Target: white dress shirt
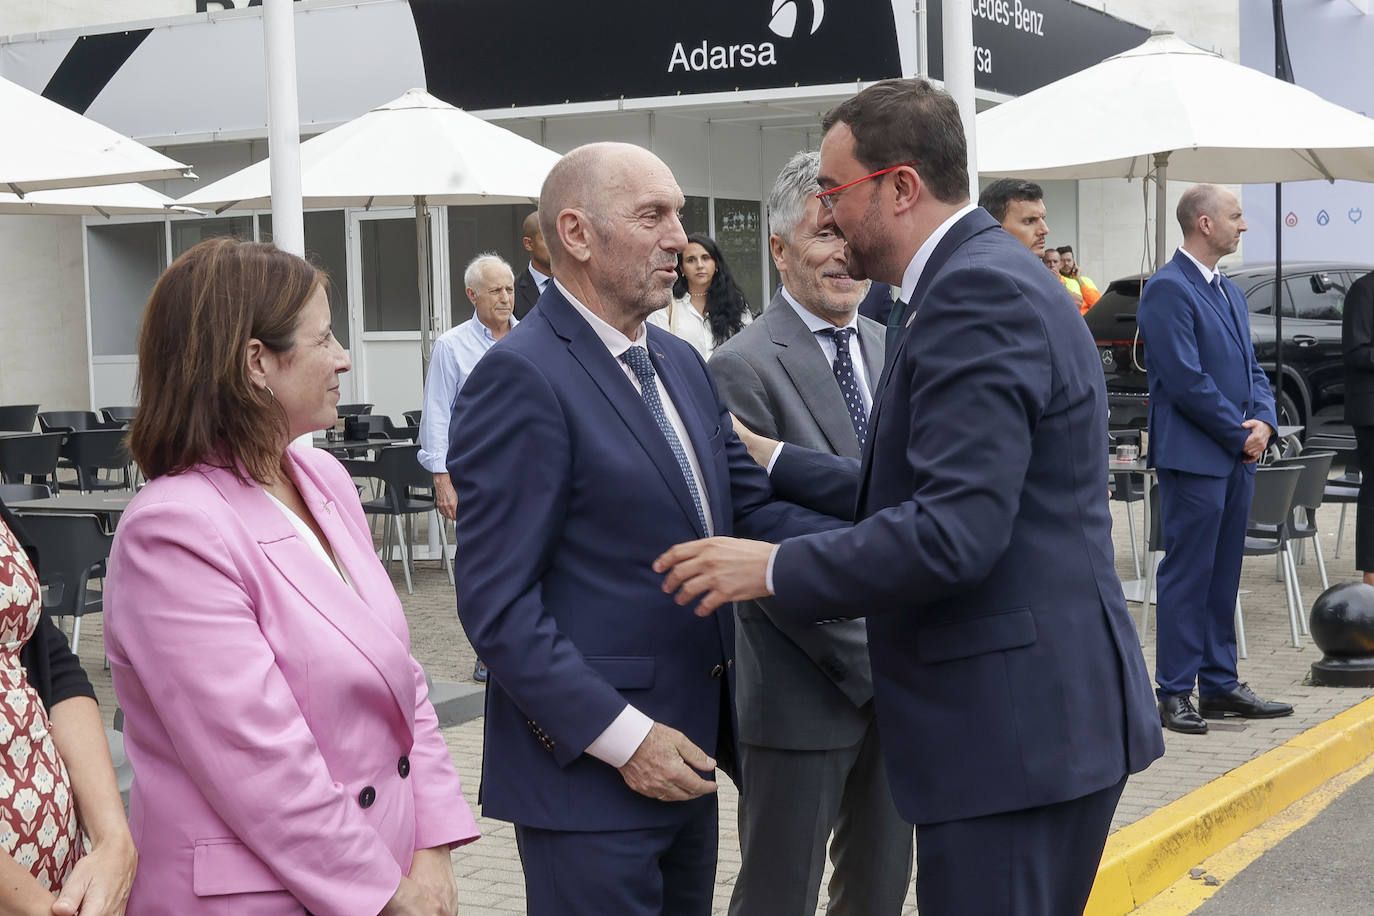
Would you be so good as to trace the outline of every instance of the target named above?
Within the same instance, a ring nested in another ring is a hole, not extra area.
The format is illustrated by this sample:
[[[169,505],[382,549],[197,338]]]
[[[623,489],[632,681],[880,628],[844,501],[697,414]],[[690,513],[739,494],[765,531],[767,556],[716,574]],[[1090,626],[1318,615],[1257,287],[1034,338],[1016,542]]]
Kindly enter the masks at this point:
[[[654,724],[652,719],[628,703],[619,715],[586,749],[586,753],[616,768],[623,766],[634,754]],[[641,323],[633,340],[610,325],[575,298],[556,278],[557,288],[589,324],[638,392],[643,392],[633,369],[619,357],[632,346],[647,346],[647,330]],[[697,457],[680,415],[661,378],[654,374],[659,397],[669,421],[684,449],[701,498],[708,536],[714,532],[714,525],[707,492]]]
[[[1213,268],[1209,268],[1200,261],[1191,253],[1181,247],[1176,250],[1186,256],[1197,268],[1200,272],[1205,283],[1210,286],[1216,272]]]
[[[547,284],[551,277],[543,273],[534,267],[532,262],[530,262],[527,269],[533,280],[535,281],[538,293],[542,294],[545,289]]]
[[[475,316],[445,332],[435,342],[425,386],[425,395],[420,425],[418,461],[430,473],[447,473],[448,431],[453,404],[459,390],[474,366],[497,341],[493,333]],[[509,320],[509,328],[513,329],[519,322],[512,316]]]

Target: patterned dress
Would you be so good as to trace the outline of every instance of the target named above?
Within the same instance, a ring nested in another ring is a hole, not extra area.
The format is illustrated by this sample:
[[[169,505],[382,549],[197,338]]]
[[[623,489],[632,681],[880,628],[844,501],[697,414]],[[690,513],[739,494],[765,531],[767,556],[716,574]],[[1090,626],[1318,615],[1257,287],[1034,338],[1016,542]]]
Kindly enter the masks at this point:
[[[25,867],[49,890],[57,892],[83,852],[79,824],[66,770],[51,739],[49,721],[37,692],[29,685],[19,652],[34,632],[42,614],[39,583],[32,565],[7,525],[0,521],[0,848]]]

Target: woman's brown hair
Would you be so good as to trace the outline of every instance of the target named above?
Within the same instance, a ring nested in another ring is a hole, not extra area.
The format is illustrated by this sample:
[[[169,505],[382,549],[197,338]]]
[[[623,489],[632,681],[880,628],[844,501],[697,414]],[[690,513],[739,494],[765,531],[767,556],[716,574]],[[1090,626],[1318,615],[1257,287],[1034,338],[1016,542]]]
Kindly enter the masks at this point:
[[[157,282],[147,305],[140,328],[138,377],[139,407],[129,433],[130,451],[148,479],[180,473],[202,462],[227,467],[241,480],[247,475],[264,484],[277,475],[288,432],[286,413],[265,388],[251,383],[246,356],[249,340],[255,338],[276,354],[291,351],[302,308],[317,286],[328,282],[324,274],[309,263],[270,244],[217,238],[203,241],[179,256]]]

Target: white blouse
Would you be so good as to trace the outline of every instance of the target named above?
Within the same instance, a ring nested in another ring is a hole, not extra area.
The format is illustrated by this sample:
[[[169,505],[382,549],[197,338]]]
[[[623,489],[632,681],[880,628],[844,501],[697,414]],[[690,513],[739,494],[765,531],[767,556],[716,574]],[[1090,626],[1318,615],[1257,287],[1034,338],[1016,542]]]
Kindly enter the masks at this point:
[[[690,293],[685,293],[682,297],[671,300],[668,306],[650,314],[647,320],[692,344],[704,359],[709,360],[715,346],[713,336],[707,316],[698,310],[691,304]],[[743,325],[747,325],[753,321],[752,313],[746,309],[742,319]]]

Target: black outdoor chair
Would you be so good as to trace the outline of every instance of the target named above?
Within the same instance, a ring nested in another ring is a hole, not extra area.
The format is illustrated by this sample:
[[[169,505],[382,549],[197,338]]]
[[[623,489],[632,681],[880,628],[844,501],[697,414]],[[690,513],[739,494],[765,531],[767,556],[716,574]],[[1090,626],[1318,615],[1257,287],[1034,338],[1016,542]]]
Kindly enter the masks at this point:
[[[100,429],[79,431],[68,434],[60,455],[76,469],[79,489],[84,493],[95,490],[130,489],[133,484],[130,468],[132,460],[126,448],[126,432],[122,429]],[[119,472],[119,479],[102,478],[99,474],[102,470]]]
[[[342,417],[364,415],[370,414],[373,408],[374,404],[340,404],[335,406],[337,415]]]
[[[40,428],[44,432],[68,432],[108,428],[107,423],[94,412],[90,411],[40,411],[37,416]]]
[[[100,408],[100,414],[105,423],[126,426],[134,419],[137,412],[137,406],[113,406]]]
[[[78,650],[81,617],[103,610],[103,591],[88,589],[90,579],[103,577],[113,535],[105,531],[98,516],[89,514],[31,514],[23,516],[23,525],[36,551],[40,584],[44,587],[43,608],[46,613],[57,618],[74,617],[71,644],[74,653]]]
[[[1361,472],[1353,465],[1348,467],[1342,476],[1328,479],[1324,489],[1323,502],[1341,505],[1334,557],[1339,559],[1342,547],[1347,510],[1350,505],[1357,503],[1362,480]]]
[[[1244,549],[1244,556],[1277,556],[1282,569],[1289,614],[1292,644],[1295,649],[1301,647],[1301,598],[1298,588],[1296,569],[1289,546],[1294,504],[1294,494],[1303,471],[1302,465],[1261,466],[1256,473]],[[1240,603],[1237,596],[1237,615],[1240,619]]]
[[[1330,586],[1317,525],[1317,512],[1324,500],[1327,478],[1336,455],[1334,451],[1305,451],[1296,460],[1305,468],[1294,492],[1295,517],[1290,532],[1290,539],[1300,542],[1311,541],[1317,560],[1324,592]],[[1300,619],[1304,623],[1303,632],[1307,633],[1305,613]]]
[[[380,483],[379,497],[362,502],[366,514],[384,516],[386,520],[383,536],[382,557],[388,568],[392,560],[393,544],[398,542],[402,555],[407,592],[413,595],[411,546],[414,541],[413,516],[435,512],[437,520],[441,547],[441,561],[452,585],[453,573],[448,560],[448,549],[445,520],[438,516],[433,489],[433,476],[418,463],[418,445],[398,445],[381,448],[375,460],[345,459],[342,463],[353,478],[372,478]],[[401,532],[399,522],[404,517],[406,531]]]
[[[7,483],[49,483],[54,493],[60,489],[56,476],[62,442],[66,439],[64,433],[41,433],[28,435],[0,437],[0,481]]]
[[[15,405],[0,405],[0,431],[31,432],[40,406],[36,404],[17,404]]]
[[[403,412],[403,417],[408,425],[418,427],[422,421],[422,410],[409,410]]]
[[[41,484],[19,483],[5,483],[0,485],[0,502],[7,504],[22,501],[47,498],[52,495],[49,486]]]

